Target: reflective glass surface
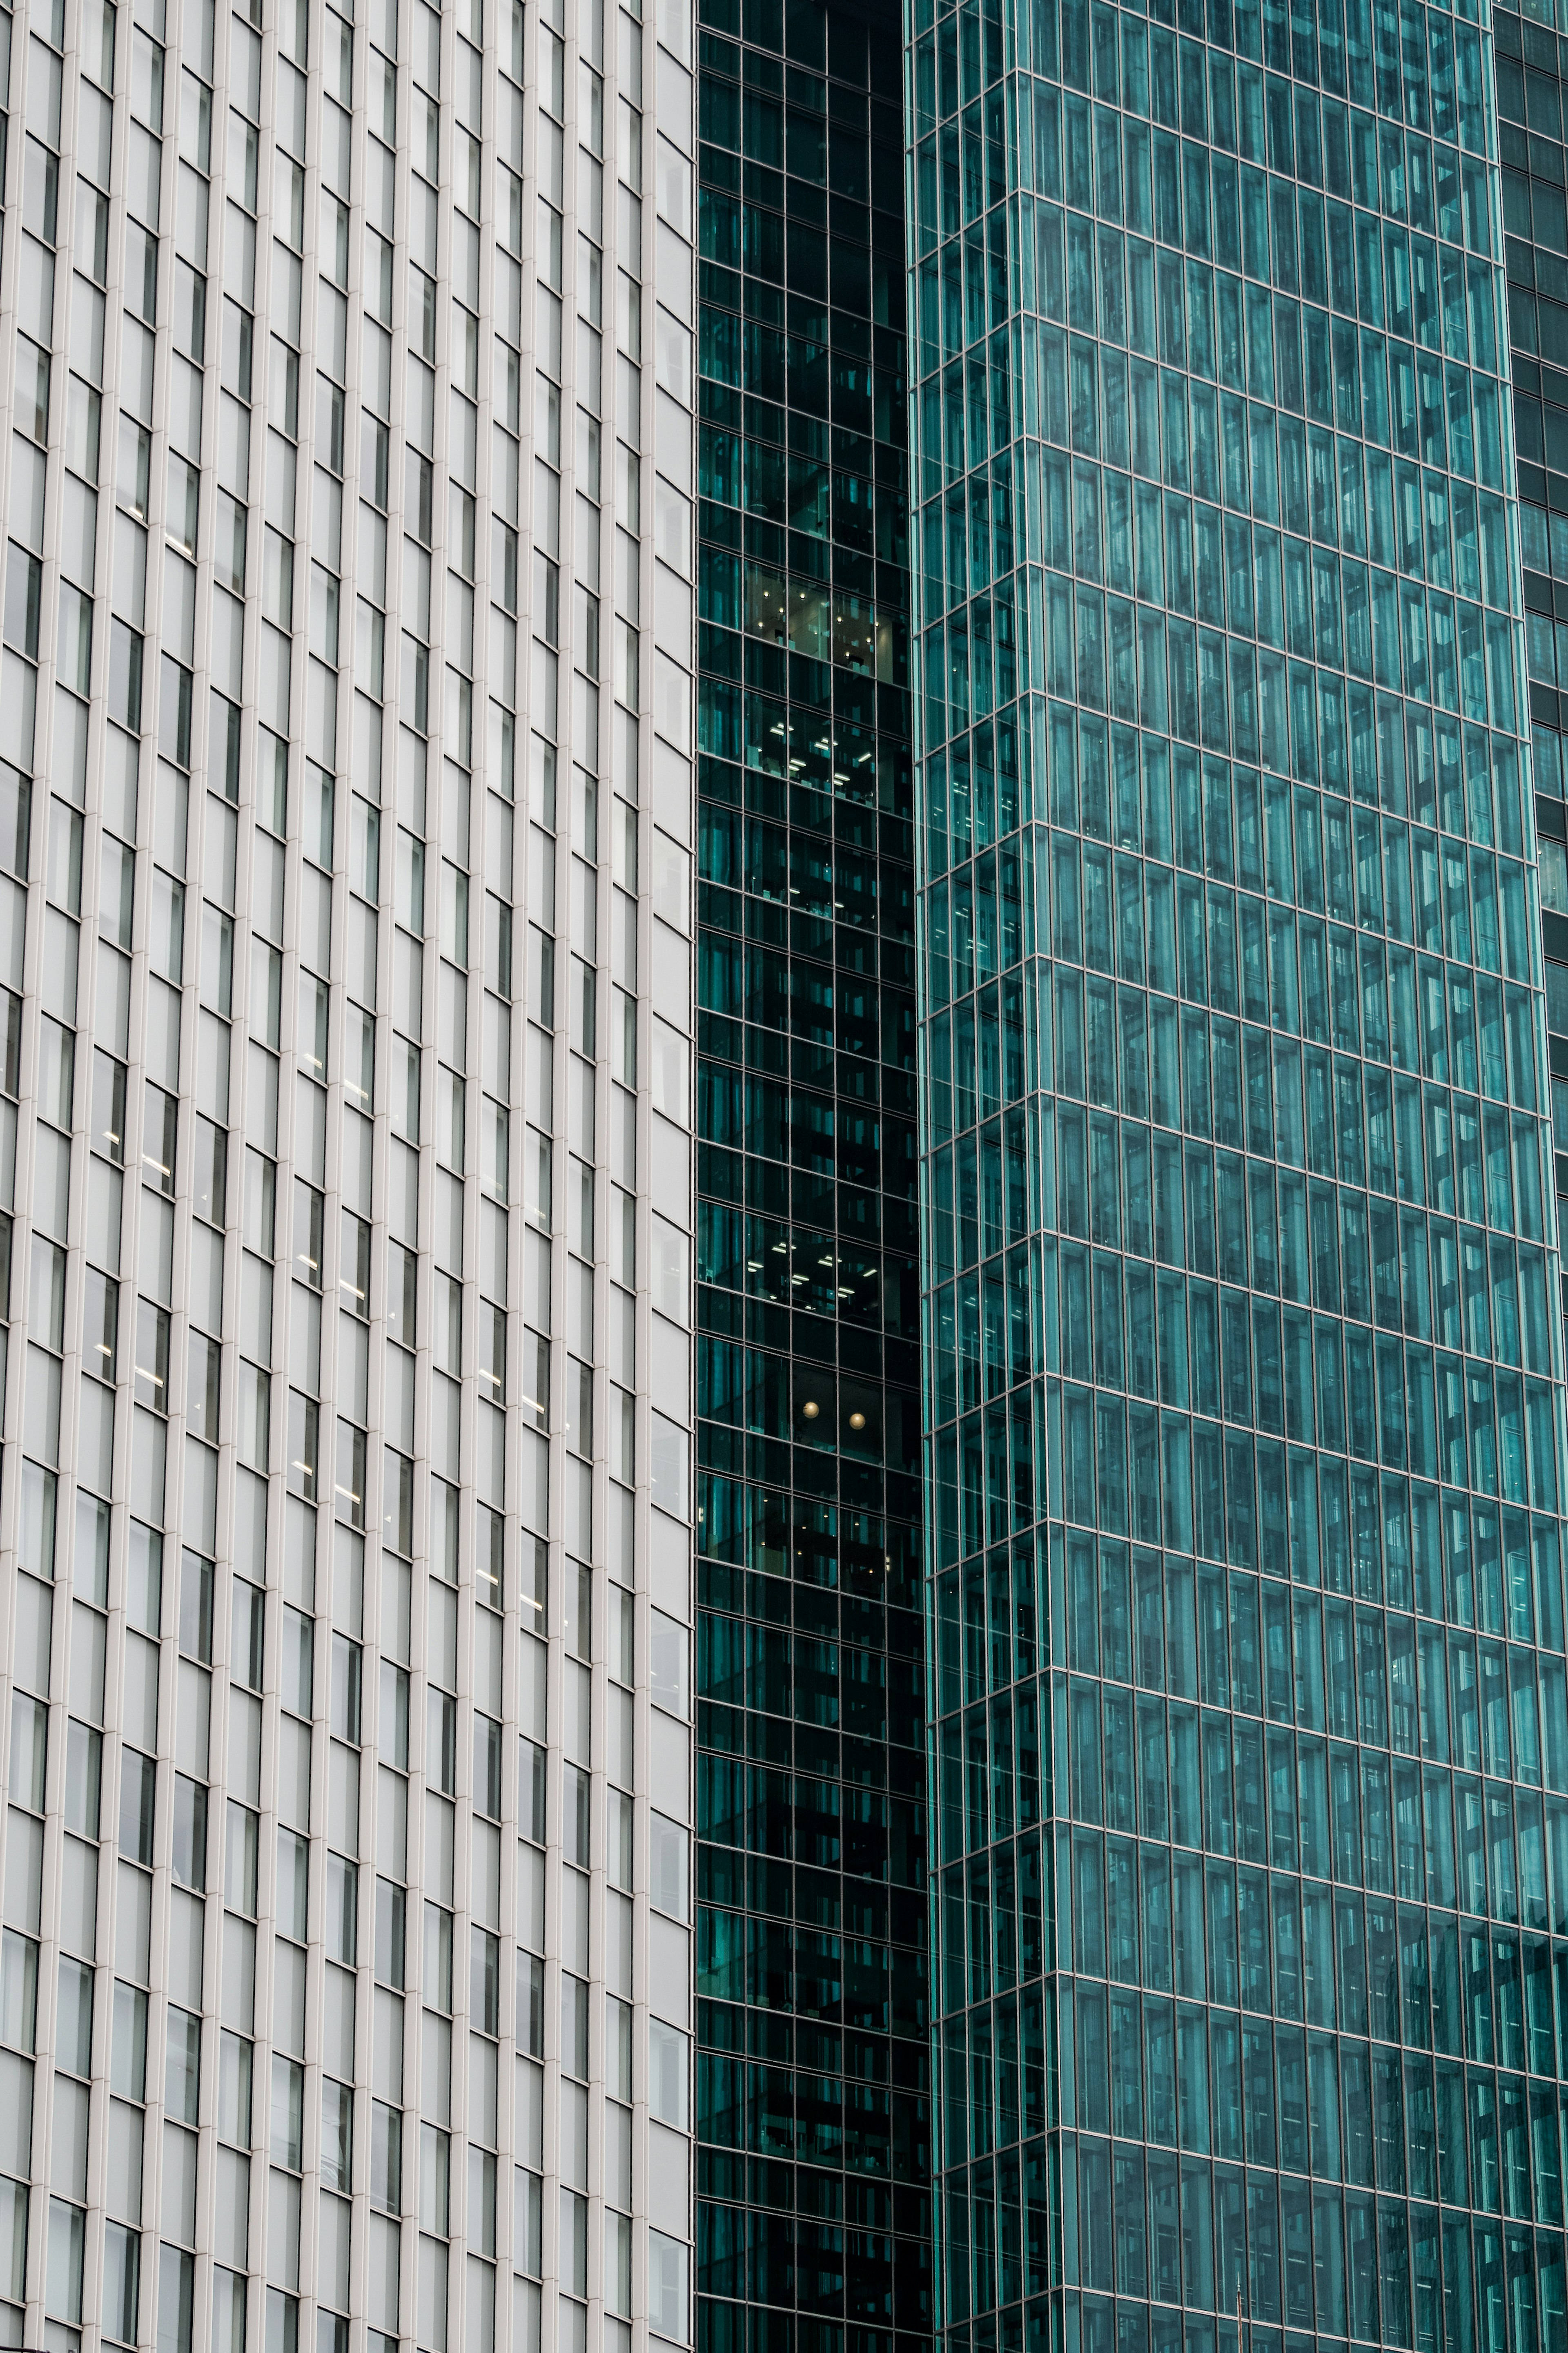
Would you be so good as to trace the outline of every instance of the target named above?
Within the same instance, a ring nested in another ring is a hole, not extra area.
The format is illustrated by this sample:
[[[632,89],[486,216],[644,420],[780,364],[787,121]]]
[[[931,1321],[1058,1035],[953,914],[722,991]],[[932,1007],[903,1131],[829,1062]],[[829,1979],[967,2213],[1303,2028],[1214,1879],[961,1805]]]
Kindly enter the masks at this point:
[[[699,1205],[699,1554],[698,2316],[706,2353],[923,2353],[931,2331],[929,2016],[919,1497],[912,813],[910,748],[903,188],[897,10],[707,0],[700,11]]]
[[[1568,712],[1568,257],[1555,224],[1564,200],[1562,101],[1563,49],[1550,7],[1524,20],[1500,8],[1493,20],[1526,630],[1554,1139],[1559,1156],[1568,1151],[1568,856],[1563,730]],[[1568,1157],[1557,1159],[1559,1194],[1568,1189]],[[1563,613],[1560,667],[1557,611]]]
[[[935,6],[915,0],[910,31],[911,528],[921,937],[921,1197],[935,1926],[939,2315],[954,2341],[1155,2348],[1339,2340],[1464,2348],[1563,2343],[1563,2107],[1568,2035],[1568,1730],[1563,1664],[1562,1330],[1491,31],[1473,7]]]

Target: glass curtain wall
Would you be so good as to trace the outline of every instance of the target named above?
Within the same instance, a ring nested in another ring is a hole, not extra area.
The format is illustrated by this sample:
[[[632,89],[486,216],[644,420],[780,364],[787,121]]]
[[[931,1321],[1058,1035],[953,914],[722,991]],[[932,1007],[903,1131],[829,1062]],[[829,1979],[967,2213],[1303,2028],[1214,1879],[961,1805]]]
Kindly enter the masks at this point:
[[[699,2331],[708,2353],[917,2353],[931,2327],[924,1788],[919,1536],[912,839],[908,682],[907,460],[900,26],[896,10],[708,0],[700,12],[700,1103]]]
[[[921,851],[922,1269],[935,1880],[939,2319],[954,2343],[1153,2348],[1346,2341],[1464,2349],[1560,2346],[1564,2327],[1561,2124],[1568,2040],[1568,1710],[1563,1680],[1562,1344],[1491,36],[1479,6],[1266,5],[912,5],[909,30],[915,723]]]
[[[1525,21],[1500,8],[1493,18],[1524,595],[1548,1024],[1551,1039],[1552,1115],[1556,1151],[1568,1153],[1568,842],[1565,839],[1563,731],[1568,723],[1568,232],[1565,208],[1561,80],[1564,63],[1550,7]],[[1558,1159],[1558,1190],[1568,1191],[1568,1159]],[[1564,617],[1559,666],[1557,611]]]

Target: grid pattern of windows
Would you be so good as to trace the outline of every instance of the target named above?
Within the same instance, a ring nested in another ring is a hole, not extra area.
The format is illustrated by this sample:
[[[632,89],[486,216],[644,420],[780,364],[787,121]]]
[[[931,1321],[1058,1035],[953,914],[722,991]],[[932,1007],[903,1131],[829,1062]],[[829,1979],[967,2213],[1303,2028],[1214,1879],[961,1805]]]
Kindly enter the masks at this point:
[[[690,2338],[691,922],[696,118],[690,10],[594,1],[47,0],[0,17],[5,168],[0,851],[0,1285],[8,1328],[0,1512],[10,1746],[0,1873],[0,2343],[345,2350],[609,2353]]]
[[[912,849],[909,738],[902,183],[896,12],[705,0],[700,12],[699,1228],[699,2329],[707,2353],[881,2353],[921,2344],[931,2325],[923,1737],[918,1552]]]
[[[1564,1683],[1562,1360],[1521,591],[1490,47],[1474,7],[1059,4],[1021,12],[924,2],[910,46],[916,743],[922,837],[922,1275],[927,1317],[940,2315],[953,2342],[1173,2348],[1348,2338],[1449,2348],[1560,2344],[1565,2320],[1561,2137],[1568,2052],[1568,1695]]]
[[[1493,23],[1511,347],[1525,614],[1557,1193],[1568,1194],[1568,831],[1564,813],[1563,723],[1568,707],[1558,695],[1558,606],[1567,618],[1568,536],[1568,243],[1557,228],[1555,210],[1563,204],[1561,90],[1563,59],[1552,30],[1499,10]],[[1568,632],[1565,628],[1562,677],[1568,686]]]

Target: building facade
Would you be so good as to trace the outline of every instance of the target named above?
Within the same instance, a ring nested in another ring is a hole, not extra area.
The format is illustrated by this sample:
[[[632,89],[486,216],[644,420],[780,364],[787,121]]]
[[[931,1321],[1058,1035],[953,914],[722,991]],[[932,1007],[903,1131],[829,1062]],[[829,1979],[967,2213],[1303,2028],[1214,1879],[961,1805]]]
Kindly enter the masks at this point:
[[[1556,579],[1568,575],[1568,556],[1559,522],[1554,563],[1552,511],[1568,512],[1568,446],[1563,439],[1568,405],[1568,268],[1555,227],[1554,201],[1561,196],[1561,60],[1552,27],[1498,10],[1493,19],[1517,460],[1548,1025],[1551,1044],[1554,1143],[1559,1155],[1568,1148],[1568,888],[1564,884],[1563,745],[1565,708],[1557,692]],[[1568,1190],[1568,1161],[1557,1161],[1559,1195]]]
[[[341,2353],[1300,2353],[1310,2338],[1441,2353],[1568,2353],[1568,1701],[1562,1525],[1568,1497],[1556,1172],[1568,1192],[1568,238],[1556,24],[1406,0],[708,0],[297,4],[29,0],[0,18],[4,616],[0,661],[0,1208],[9,1277],[0,1440],[0,1667],[10,1725],[0,1862],[0,2344]]]
[[[1482,10],[1361,5],[931,7],[909,23],[910,493],[921,901],[921,1133],[940,2319],[953,2344],[1137,2348],[1348,2340],[1455,2349],[1563,2342],[1563,2082],[1568,2068],[1568,1710],[1563,1678],[1562,1335],[1535,832],[1562,834],[1551,607],[1552,315],[1563,196],[1554,30],[1498,14],[1496,78]],[[1517,504],[1503,248],[1506,212],[1521,424]]]
[[[928,2342],[931,2319],[915,1159],[913,808],[909,681],[901,34],[897,9],[707,0],[700,11],[698,2280],[699,2339],[711,2353],[893,2353]]]
[[[8,1746],[0,2010],[0,2340],[43,2347],[617,2348],[689,2338],[691,1241],[695,30],[688,7],[562,0],[214,8],[213,0],[47,0],[3,18],[7,124],[0,294],[5,487],[3,1171],[9,1329],[0,1518]]]

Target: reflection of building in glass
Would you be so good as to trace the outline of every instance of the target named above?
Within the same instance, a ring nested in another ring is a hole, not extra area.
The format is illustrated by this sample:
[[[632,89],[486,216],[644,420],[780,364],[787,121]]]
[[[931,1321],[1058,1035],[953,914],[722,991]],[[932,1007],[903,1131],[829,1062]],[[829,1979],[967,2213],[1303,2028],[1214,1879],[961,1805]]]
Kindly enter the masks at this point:
[[[923,1721],[919,1561],[912,846],[908,681],[902,168],[897,12],[707,1],[700,40],[700,192],[699,1148],[699,2332],[707,2350],[888,2353],[929,2337],[931,2307]]]

